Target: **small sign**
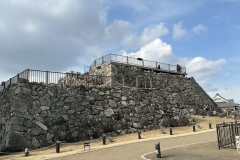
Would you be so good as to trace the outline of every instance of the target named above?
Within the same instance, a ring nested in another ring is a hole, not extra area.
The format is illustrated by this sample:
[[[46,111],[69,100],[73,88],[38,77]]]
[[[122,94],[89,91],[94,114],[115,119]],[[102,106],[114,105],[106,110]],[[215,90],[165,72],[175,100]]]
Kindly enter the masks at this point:
[[[84,143],[84,151],[86,146],[87,147],[88,146],[90,150],[90,143]]]

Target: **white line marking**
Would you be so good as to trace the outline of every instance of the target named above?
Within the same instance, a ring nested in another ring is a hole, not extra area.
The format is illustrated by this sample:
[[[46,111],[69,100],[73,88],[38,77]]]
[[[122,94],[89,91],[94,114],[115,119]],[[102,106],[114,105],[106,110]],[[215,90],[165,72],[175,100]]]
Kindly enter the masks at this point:
[[[213,141],[218,141],[216,139],[214,140],[204,141],[202,142],[194,143],[183,145],[172,147],[167,148],[160,150],[162,151],[176,148],[183,147],[191,145],[199,144]],[[144,157],[149,154],[156,153],[156,151],[152,151],[154,152],[150,152],[143,154],[145,155],[140,156],[145,160],[150,160],[152,159],[148,159]]]

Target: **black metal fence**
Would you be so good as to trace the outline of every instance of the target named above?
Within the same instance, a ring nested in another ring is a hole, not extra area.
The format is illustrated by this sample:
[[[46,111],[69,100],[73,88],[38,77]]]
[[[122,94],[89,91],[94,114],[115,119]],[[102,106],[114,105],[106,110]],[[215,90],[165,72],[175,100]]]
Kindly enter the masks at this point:
[[[115,62],[127,64],[132,65],[140,66],[150,68],[158,69],[162,71],[166,71],[178,74],[182,74],[186,75],[186,67],[183,67],[179,65],[174,65],[168,64],[152,61],[144,60],[141,58],[136,58],[125,56],[115,54],[111,54],[111,53],[95,60],[94,61],[91,65],[92,66],[86,66],[85,71],[86,73],[95,67],[97,67],[104,63],[109,62]]]
[[[218,143],[218,147],[220,151],[220,148],[236,148],[236,141],[235,136],[239,136],[240,132],[240,123],[235,122],[227,123],[223,122],[222,124],[216,124],[217,137]]]
[[[28,80],[30,82],[34,82],[48,84],[50,83],[72,85],[97,86],[103,86],[120,87],[124,86],[140,88],[158,88],[163,89],[167,86],[162,82],[167,80],[168,79],[167,75],[163,75],[161,81],[157,81],[154,77],[149,77],[137,76],[137,77],[129,75],[121,76],[114,75],[114,76],[89,75],[87,73],[83,74],[82,74],[78,72],[69,72],[65,73],[57,72],[46,71],[36,70],[27,69],[6,81],[1,83],[0,87],[0,91],[6,88],[10,85],[16,83],[17,83],[18,79],[20,78]],[[181,76],[175,75],[174,78],[180,78],[181,80]]]

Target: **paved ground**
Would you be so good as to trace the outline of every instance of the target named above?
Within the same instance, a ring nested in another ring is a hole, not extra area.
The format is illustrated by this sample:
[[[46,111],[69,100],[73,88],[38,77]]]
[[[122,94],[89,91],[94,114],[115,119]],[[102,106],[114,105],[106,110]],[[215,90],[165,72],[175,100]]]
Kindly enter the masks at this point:
[[[173,148],[168,149],[161,151],[161,155],[162,155],[161,159],[166,160],[180,160],[178,159],[185,160],[232,160],[239,160],[240,158],[240,154],[237,153],[236,149],[224,149],[218,150],[217,145],[217,141],[209,141],[211,142],[207,142],[196,144],[185,146]],[[152,153],[145,156],[143,156],[147,159],[155,160],[156,159],[156,153]]]
[[[133,160],[152,159],[156,159],[155,146],[159,141],[161,145],[162,155],[162,159],[170,160],[181,159],[183,160],[188,159],[194,159],[215,160],[213,159],[224,160],[230,159],[232,160],[236,159],[240,159],[240,154],[237,153],[236,149],[230,149],[218,150],[216,138],[216,131],[212,131],[210,132],[196,134],[185,136],[173,136],[169,138],[165,138],[154,140],[150,140],[146,141],[143,139],[139,140],[139,142],[135,143],[127,144],[104,149],[92,150],[77,154],[63,157],[53,158],[52,160],[58,159],[59,160],[93,160]],[[182,147],[176,147],[180,145]]]

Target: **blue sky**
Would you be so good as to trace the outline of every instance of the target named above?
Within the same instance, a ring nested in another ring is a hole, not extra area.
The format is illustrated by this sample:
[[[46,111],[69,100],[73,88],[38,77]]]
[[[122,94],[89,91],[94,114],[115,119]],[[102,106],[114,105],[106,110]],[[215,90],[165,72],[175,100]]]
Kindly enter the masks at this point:
[[[141,57],[147,60],[159,61],[163,63],[180,64],[187,67],[188,78],[193,76],[208,94],[212,97],[217,93],[228,99],[234,99],[236,103],[240,103],[240,74],[239,70],[240,60],[240,0],[201,0],[197,1],[189,0],[114,0],[40,0],[2,0],[0,7],[0,81],[5,81],[27,68],[40,70],[59,71],[84,71],[84,65],[90,65],[93,60],[110,53],[123,54],[127,54],[133,57]]]

